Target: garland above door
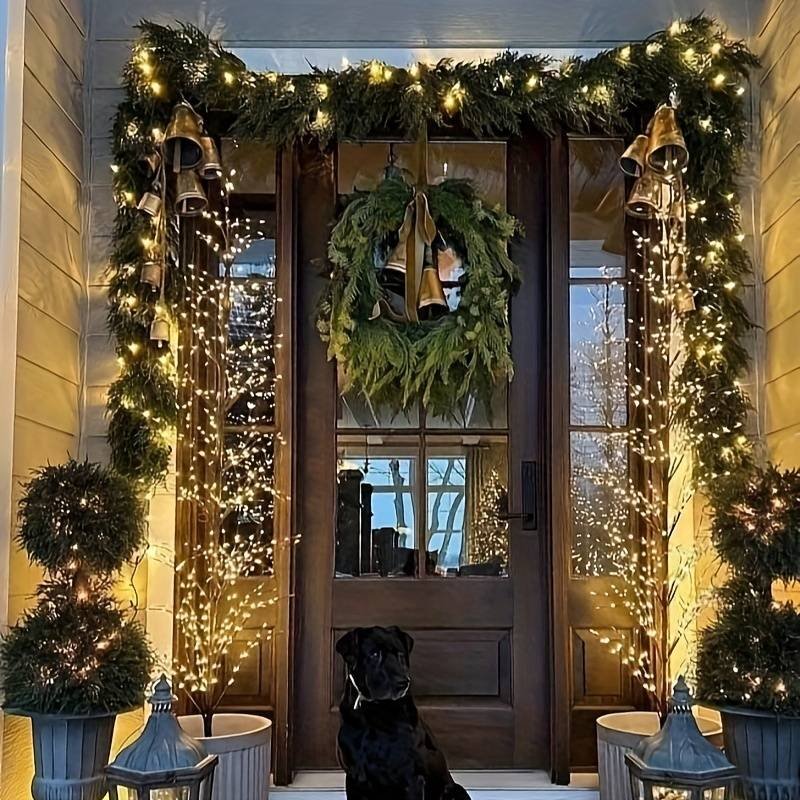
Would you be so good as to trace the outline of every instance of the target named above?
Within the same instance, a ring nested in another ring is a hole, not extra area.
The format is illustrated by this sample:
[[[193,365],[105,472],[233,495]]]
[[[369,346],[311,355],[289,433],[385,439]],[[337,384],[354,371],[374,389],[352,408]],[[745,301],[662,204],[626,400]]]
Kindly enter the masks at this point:
[[[168,327],[180,315],[184,266],[177,257],[176,214],[203,203],[204,189],[196,178],[217,177],[182,169],[188,153],[164,148],[165,134],[184,102],[194,115],[203,163],[214,165],[213,143],[225,135],[285,145],[310,136],[324,149],[335,141],[387,135],[416,139],[429,129],[466,131],[477,137],[512,137],[529,128],[545,133],[589,132],[633,138],[661,105],[676,102],[689,157],[683,177],[686,189],[686,274],[698,310],[682,321],[685,355],[678,378],[688,387],[679,413],[695,456],[696,480],[714,492],[724,485],[717,477],[739,475],[751,465],[750,447],[742,432],[748,404],[737,382],[748,362],[740,338],[750,324],[736,287],[750,266],[740,227],[736,181],[748,127],[744,98],[750,70],[758,62],[742,42],[730,40],[712,19],[701,17],[678,22],[646,39],[587,58],[554,63],[546,57],[506,53],[482,63],[441,62],[397,68],[378,61],[295,76],[253,71],[194,26],[143,23],[124,72],[125,97],[117,111],[113,128],[114,186],[118,206],[112,245],[109,322],[122,372],[109,391],[109,436],[113,464],[122,473],[147,486],[163,478],[169,461],[169,433],[175,423],[176,368],[169,347]],[[355,198],[345,209],[329,245],[335,277],[320,314],[321,330],[355,386],[397,406],[418,395],[446,415],[468,392],[481,392],[511,374],[505,306],[517,275],[504,250],[516,224],[505,212],[484,208],[469,184],[453,182],[415,187],[392,175],[375,192]],[[469,266],[461,306],[434,325],[390,321],[380,303],[369,248],[402,228],[410,204],[463,253]],[[353,281],[363,280],[369,284],[355,302]],[[370,318],[374,319],[365,348],[358,347]],[[427,211],[411,198],[424,195]]]

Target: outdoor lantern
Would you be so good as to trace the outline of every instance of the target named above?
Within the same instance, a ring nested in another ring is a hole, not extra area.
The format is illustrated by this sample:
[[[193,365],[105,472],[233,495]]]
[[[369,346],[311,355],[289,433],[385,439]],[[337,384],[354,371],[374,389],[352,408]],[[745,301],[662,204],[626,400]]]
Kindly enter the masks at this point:
[[[218,759],[217,755],[207,755],[202,745],[182,730],[173,711],[174,697],[166,677],[162,674],[149,701],[152,707],[152,713],[140,737],[120,752],[114,762],[106,768],[110,800],[211,800],[214,772]]]
[[[626,754],[625,758],[630,774],[633,800],[727,800],[731,795],[730,788],[737,771],[722,752],[703,737],[691,712],[692,697],[682,675],[676,683],[667,718],[659,732],[643,740],[634,751]]]

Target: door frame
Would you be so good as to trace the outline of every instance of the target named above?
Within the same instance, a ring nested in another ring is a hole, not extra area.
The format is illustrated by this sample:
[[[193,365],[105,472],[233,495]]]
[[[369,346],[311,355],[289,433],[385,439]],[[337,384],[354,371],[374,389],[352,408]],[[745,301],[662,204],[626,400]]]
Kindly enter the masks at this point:
[[[568,286],[569,252],[569,199],[563,188],[570,164],[565,132],[546,138],[545,160],[547,245],[545,287],[545,363],[542,375],[548,388],[544,395],[543,449],[546,468],[541,470],[542,494],[539,499],[544,519],[542,529],[550,532],[545,545],[548,574],[550,670],[550,776],[554,784],[570,783],[570,642],[567,597],[570,570],[568,421],[569,381],[569,325]],[[315,237],[304,240],[304,227],[298,217],[298,193],[311,190],[322,200],[317,210],[335,210],[334,169],[325,169],[331,155],[317,151],[317,176],[303,180],[297,168],[301,149],[309,156],[309,144],[299,143],[279,155],[279,230],[282,258],[278,274],[286,275],[279,296],[282,300],[284,385],[282,426],[290,456],[286,467],[281,519],[293,535],[302,534],[298,527],[305,499],[298,484],[297,444],[310,420],[299,420],[297,401],[306,346],[325,347],[321,341],[304,337],[296,306],[303,293],[316,292],[324,280],[321,276],[300,282],[300,270],[326,259],[327,242]],[[279,618],[275,671],[276,688],[274,773],[276,785],[290,784],[295,767],[294,737],[304,733],[302,721],[295,718],[295,687],[311,680],[295,656],[303,618],[302,607],[305,582],[302,560],[291,546],[281,556]],[[335,412],[335,381],[331,380],[334,368],[329,362],[325,371],[334,396],[320,398]],[[332,557],[332,553],[317,553],[314,559]],[[335,459],[335,442],[329,443]]]

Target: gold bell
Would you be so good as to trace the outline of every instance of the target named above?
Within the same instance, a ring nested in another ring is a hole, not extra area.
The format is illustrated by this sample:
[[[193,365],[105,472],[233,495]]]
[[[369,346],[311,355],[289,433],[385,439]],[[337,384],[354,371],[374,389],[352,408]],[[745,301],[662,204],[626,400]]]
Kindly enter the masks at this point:
[[[140,276],[140,282],[150,287],[155,290],[160,288],[163,280],[164,272],[164,264],[160,261],[155,261],[151,260],[144,263],[141,269]]]
[[[179,103],[175,107],[165,133],[164,142],[164,153],[166,162],[176,170],[194,169],[201,161],[203,156],[202,141],[202,134],[199,117],[188,103]]]
[[[688,162],[689,156],[685,141],[677,122],[675,109],[668,105],[662,105],[657,110],[650,124],[649,148],[647,155],[647,165],[660,174],[672,175],[682,170]]]
[[[431,320],[436,319],[447,313],[449,309],[437,267],[431,263],[423,268],[418,295],[418,314],[421,320]]]
[[[162,201],[160,196],[152,192],[147,191],[143,194],[138,204],[137,208],[150,216],[155,217],[160,213]]]
[[[644,172],[649,144],[649,139],[646,135],[642,134],[637,136],[631,144],[626,149],[620,157],[619,162],[621,170],[626,174],[638,178]]]
[[[207,208],[208,202],[201,183],[196,173],[192,171],[182,171],[177,176],[175,204],[177,215],[187,217],[198,216]]]
[[[208,181],[218,179],[222,173],[222,166],[218,150],[214,139],[210,136],[202,136],[202,143],[203,154],[199,171],[200,177],[204,180]]]
[[[169,342],[170,336],[170,325],[169,318],[162,312],[158,312],[150,324],[150,340],[161,345]]]
[[[651,219],[655,217],[662,206],[662,193],[665,185],[652,170],[647,169],[636,181],[625,206],[626,213],[636,218]]]

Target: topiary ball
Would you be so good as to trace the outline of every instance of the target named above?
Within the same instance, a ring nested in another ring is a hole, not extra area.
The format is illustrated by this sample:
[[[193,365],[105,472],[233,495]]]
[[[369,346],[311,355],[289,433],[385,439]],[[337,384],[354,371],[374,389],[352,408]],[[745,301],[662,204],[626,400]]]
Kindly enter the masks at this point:
[[[770,464],[766,469],[758,470],[744,486],[736,498],[717,512],[713,527],[713,537],[720,555],[739,574],[791,581],[800,578],[800,470],[782,471]]]
[[[106,573],[118,570],[131,558],[144,539],[144,521],[143,508],[132,483],[108,468],[87,461],[81,462],[72,459],[63,464],[41,468],[26,486],[26,492],[20,503],[20,528],[18,539],[31,558],[51,572],[80,568],[95,573]]]
[[[141,704],[150,676],[153,658],[142,626],[130,619],[108,595],[101,591],[84,599],[73,591],[70,582],[53,582],[40,587],[40,602],[4,638],[0,646],[0,665],[5,695],[5,707],[28,712],[52,714],[94,714],[123,712]]]

